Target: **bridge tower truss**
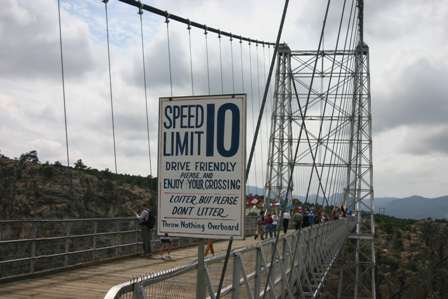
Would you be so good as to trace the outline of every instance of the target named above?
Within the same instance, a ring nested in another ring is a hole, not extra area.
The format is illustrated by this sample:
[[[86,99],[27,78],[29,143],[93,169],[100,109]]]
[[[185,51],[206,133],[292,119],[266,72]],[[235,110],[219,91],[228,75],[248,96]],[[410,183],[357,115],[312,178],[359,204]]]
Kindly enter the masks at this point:
[[[292,99],[291,80],[289,72],[291,61],[291,49],[285,44],[280,44],[277,57],[276,71],[273,98],[273,103],[271,119],[271,130],[269,140],[269,146],[266,177],[265,192],[265,206],[268,210],[271,209],[271,204],[273,200],[279,202],[284,199],[287,193],[288,185],[288,181],[291,172],[292,150]]]
[[[293,170],[291,189],[289,193],[303,201],[326,206],[344,207],[353,211],[356,218],[356,230],[351,234],[347,245],[353,246],[347,250],[353,254],[345,263],[344,267],[349,273],[343,275],[344,283],[339,291],[341,298],[375,298],[375,271],[373,186],[371,108],[368,46],[361,42],[354,50],[306,50],[294,51],[283,44],[278,54],[273,103],[266,182],[267,209],[271,200],[278,199],[283,200],[287,191],[290,174]],[[295,160],[295,149],[299,142],[298,153]]]
[[[341,205],[343,201],[343,191],[347,184],[346,175],[349,164],[350,131],[352,120],[351,112],[352,108],[354,68],[354,50],[321,51],[309,50],[292,51],[284,45],[279,53],[275,83],[274,100],[271,119],[271,132],[269,142],[270,147],[267,167],[266,194],[268,199],[281,198],[287,192],[288,182],[293,166],[294,170],[290,193],[301,200],[322,205]],[[298,142],[300,143],[296,157],[295,150]],[[313,70],[315,63],[318,67],[314,73]]]
[[[348,206],[354,208],[356,219],[356,228],[354,233],[349,236],[351,251],[355,255],[352,264],[347,265],[348,274],[343,276],[354,282],[343,284],[344,289],[339,291],[343,298],[352,294],[353,298],[376,298],[375,275],[375,267],[376,263],[374,241],[375,230],[374,213],[373,170],[372,155],[372,127],[369,60],[369,47],[361,41],[355,49],[355,65],[354,88],[352,110],[352,123],[350,143],[349,166],[347,173],[347,185],[345,191],[345,200]]]

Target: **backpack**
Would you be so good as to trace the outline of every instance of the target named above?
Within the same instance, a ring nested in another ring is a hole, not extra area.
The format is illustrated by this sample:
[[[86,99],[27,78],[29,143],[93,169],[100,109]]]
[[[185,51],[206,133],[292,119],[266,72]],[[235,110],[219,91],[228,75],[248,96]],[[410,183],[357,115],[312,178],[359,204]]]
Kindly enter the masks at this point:
[[[155,223],[155,217],[153,212],[149,209],[145,209],[148,213],[146,214],[144,219],[140,222],[140,225],[144,225],[151,229],[154,227]]]

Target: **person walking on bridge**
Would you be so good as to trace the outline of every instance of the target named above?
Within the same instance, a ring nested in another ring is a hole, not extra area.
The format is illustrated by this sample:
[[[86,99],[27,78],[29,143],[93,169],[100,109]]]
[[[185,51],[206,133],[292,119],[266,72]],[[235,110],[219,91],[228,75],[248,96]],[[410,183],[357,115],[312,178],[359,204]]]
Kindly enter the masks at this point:
[[[151,257],[152,255],[151,247],[152,231],[153,227],[154,229],[155,221],[155,217],[153,211],[150,209],[148,204],[144,204],[142,212],[139,214],[135,212],[136,217],[138,218],[139,224],[141,228],[141,234],[143,245],[143,256],[147,257]]]
[[[286,234],[289,227],[289,222],[291,218],[291,215],[289,210],[285,210],[287,211],[283,212],[283,228],[284,234]]]
[[[300,208],[294,212],[293,219],[295,230],[299,230],[303,225],[303,216]]]

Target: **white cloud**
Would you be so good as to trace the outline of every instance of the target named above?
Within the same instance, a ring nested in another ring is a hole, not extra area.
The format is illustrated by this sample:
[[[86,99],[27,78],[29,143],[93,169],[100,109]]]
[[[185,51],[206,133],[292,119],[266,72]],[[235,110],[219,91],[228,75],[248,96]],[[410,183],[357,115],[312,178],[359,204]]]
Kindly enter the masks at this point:
[[[421,1],[365,1],[365,38],[371,49],[372,101],[376,133],[374,137],[375,186],[377,195],[440,195],[446,193],[446,187],[440,182],[444,175],[440,169],[448,169],[446,122],[446,85],[443,81],[447,74],[448,43],[445,37],[448,33],[448,9],[443,0]],[[5,0],[0,11],[0,35],[2,39],[0,50],[0,143],[2,153],[13,157],[32,149],[37,149],[42,160],[65,161],[65,141],[60,79],[59,50],[56,2],[43,0],[27,1]],[[101,1],[80,0],[76,1],[62,1],[63,35],[71,161],[81,158],[90,166],[113,169],[112,134],[107,71],[104,6]],[[137,9],[116,1],[109,1],[112,74],[119,172],[148,174],[145,108],[141,60],[140,37]],[[153,5],[202,23],[238,34],[271,41],[275,39],[282,9],[283,1],[222,1],[183,0],[179,1],[151,1]],[[162,17],[144,13],[145,50],[149,80],[151,142],[154,172],[156,159],[157,97],[169,95],[166,38],[166,26]],[[316,49],[325,1],[291,1],[282,40],[287,41],[293,49]],[[169,23],[173,66],[174,93],[180,95],[190,94],[189,51],[187,45],[186,25]],[[192,42],[195,88],[196,93],[207,93],[207,82],[203,31],[192,29]],[[209,50],[212,94],[221,92],[217,36],[209,35]],[[228,38],[222,38],[224,85],[225,92],[232,92],[230,51]],[[237,92],[241,90],[239,41],[234,41],[234,71]],[[245,90],[250,91],[247,44],[244,43],[244,57]],[[335,34],[338,22],[337,13],[331,10],[327,34]],[[253,46],[252,58],[254,97],[258,95],[255,56],[256,51]],[[259,59],[260,67],[268,66],[268,60]],[[341,1],[332,1],[332,8],[340,7]],[[334,41],[328,36],[326,46],[331,47]],[[257,157],[261,156],[262,148],[258,148]],[[258,176],[259,185],[265,176]]]

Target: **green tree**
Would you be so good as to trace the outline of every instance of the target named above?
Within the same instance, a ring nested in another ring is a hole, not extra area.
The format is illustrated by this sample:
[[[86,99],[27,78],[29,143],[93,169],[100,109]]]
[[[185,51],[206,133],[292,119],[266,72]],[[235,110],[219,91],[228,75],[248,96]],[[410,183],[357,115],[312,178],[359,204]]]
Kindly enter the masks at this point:
[[[74,165],[75,169],[85,170],[87,167],[82,161],[82,159],[78,159],[75,163]]]
[[[32,150],[32,151],[25,153],[20,156],[19,161],[21,163],[28,162],[37,163],[39,162],[38,155],[36,150]]]

